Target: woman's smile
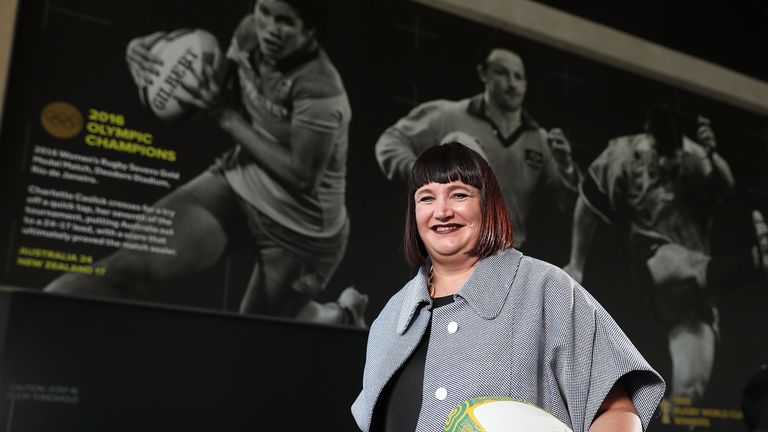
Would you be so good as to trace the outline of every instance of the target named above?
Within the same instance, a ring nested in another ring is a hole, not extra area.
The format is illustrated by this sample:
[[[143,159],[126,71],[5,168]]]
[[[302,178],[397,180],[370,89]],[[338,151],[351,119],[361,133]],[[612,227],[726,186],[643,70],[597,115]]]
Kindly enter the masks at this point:
[[[466,253],[476,246],[479,235],[481,222],[480,195],[480,190],[475,187],[459,181],[454,181],[449,183],[429,183],[418,189],[415,194],[417,226],[422,240],[430,256],[434,258],[449,257],[463,259],[471,259]]]

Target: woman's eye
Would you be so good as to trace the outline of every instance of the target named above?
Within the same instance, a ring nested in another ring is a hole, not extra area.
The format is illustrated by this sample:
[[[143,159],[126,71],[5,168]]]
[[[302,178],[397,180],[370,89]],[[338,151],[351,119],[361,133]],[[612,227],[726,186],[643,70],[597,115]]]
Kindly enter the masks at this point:
[[[433,199],[433,197],[429,196],[424,196],[420,198],[419,197],[419,202],[431,202]]]
[[[470,195],[463,193],[457,193],[453,194],[453,197],[457,199],[463,199],[468,197]]]

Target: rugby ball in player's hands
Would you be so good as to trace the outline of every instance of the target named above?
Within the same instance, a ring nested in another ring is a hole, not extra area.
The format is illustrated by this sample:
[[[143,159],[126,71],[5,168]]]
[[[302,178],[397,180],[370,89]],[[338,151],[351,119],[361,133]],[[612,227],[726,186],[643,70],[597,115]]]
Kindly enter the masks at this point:
[[[202,76],[204,63],[211,65],[216,74],[220,70],[223,63],[223,56],[216,37],[209,32],[201,29],[180,29],[169,33],[158,39],[150,48],[150,52],[162,59],[163,65],[155,65],[160,74],[151,77],[152,83],[144,86],[140,90],[140,97],[143,104],[162,120],[170,121],[180,118],[195,108],[186,104],[180,103],[174,96],[187,93],[181,85],[182,82],[194,87],[198,86],[198,81],[190,70],[194,70],[198,76]]]
[[[504,397],[480,397],[463,402],[450,413],[444,427],[443,432],[573,432],[570,428],[550,413],[532,404]]]

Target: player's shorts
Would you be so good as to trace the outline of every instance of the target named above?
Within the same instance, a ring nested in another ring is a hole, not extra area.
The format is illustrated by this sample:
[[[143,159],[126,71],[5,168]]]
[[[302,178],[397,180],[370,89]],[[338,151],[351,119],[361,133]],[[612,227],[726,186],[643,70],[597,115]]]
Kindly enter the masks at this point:
[[[219,165],[215,163],[212,167],[181,187],[177,192],[193,199],[203,206],[217,219],[227,235],[229,249],[235,249],[245,245],[253,248],[257,255],[258,264],[269,270],[269,280],[288,281],[293,290],[308,296],[315,296],[323,289],[333,274],[344,256],[349,235],[350,224],[348,219],[340,231],[332,236],[325,238],[315,238],[302,235],[284,227],[265,215],[242,198],[232,189]],[[270,262],[270,258],[279,256],[279,262]],[[287,274],[275,274],[282,271]]]
[[[695,280],[682,280],[677,283],[660,286],[656,285],[650,271],[648,262],[663,245],[668,244],[666,240],[645,235],[634,231],[630,236],[629,243],[629,249],[631,277],[636,289],[647,292],[650,296],[654,312],[664,327],[669,328],[678,324],[692,314],[702,321],[712,325],[716,325],[717,310],[710,294],[699,288]]]
[[[276,247],[290,253],[290,258],[286,258],[284,254],[280,257],[280,265],[271,266],[274,280],[292,280],[291,287],[296,291],[311,297],[320,293],[325,287],[343,258],[349,236],[350,224],[348,218],[340,231],[328,238],[316,238],[305,236],[285,228],[266,216],[242,198],[238,197],[239,204],[246,217],[252,246],[258,251],[271,247]],[[285,259],[295,259],[294,265],[286,265]],[[291,274],[273,274],[278,269]],[[264,266],[270,266],[270,261],[263,261]]]

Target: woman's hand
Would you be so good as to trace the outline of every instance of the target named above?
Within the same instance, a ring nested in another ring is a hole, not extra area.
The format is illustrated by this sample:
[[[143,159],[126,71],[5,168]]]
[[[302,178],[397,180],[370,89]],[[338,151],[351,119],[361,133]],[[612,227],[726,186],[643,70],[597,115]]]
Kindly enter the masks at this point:
[[[152,84],[152,79],[159,75],[159,71],[156,67],[164,65],[162,59],[150,51],[152,45],[165,35],[165,32],[159,31],[149,35],[133,39],[129,43],[126,49],[125,58],[135,83],[139,87],[147,86]]]

